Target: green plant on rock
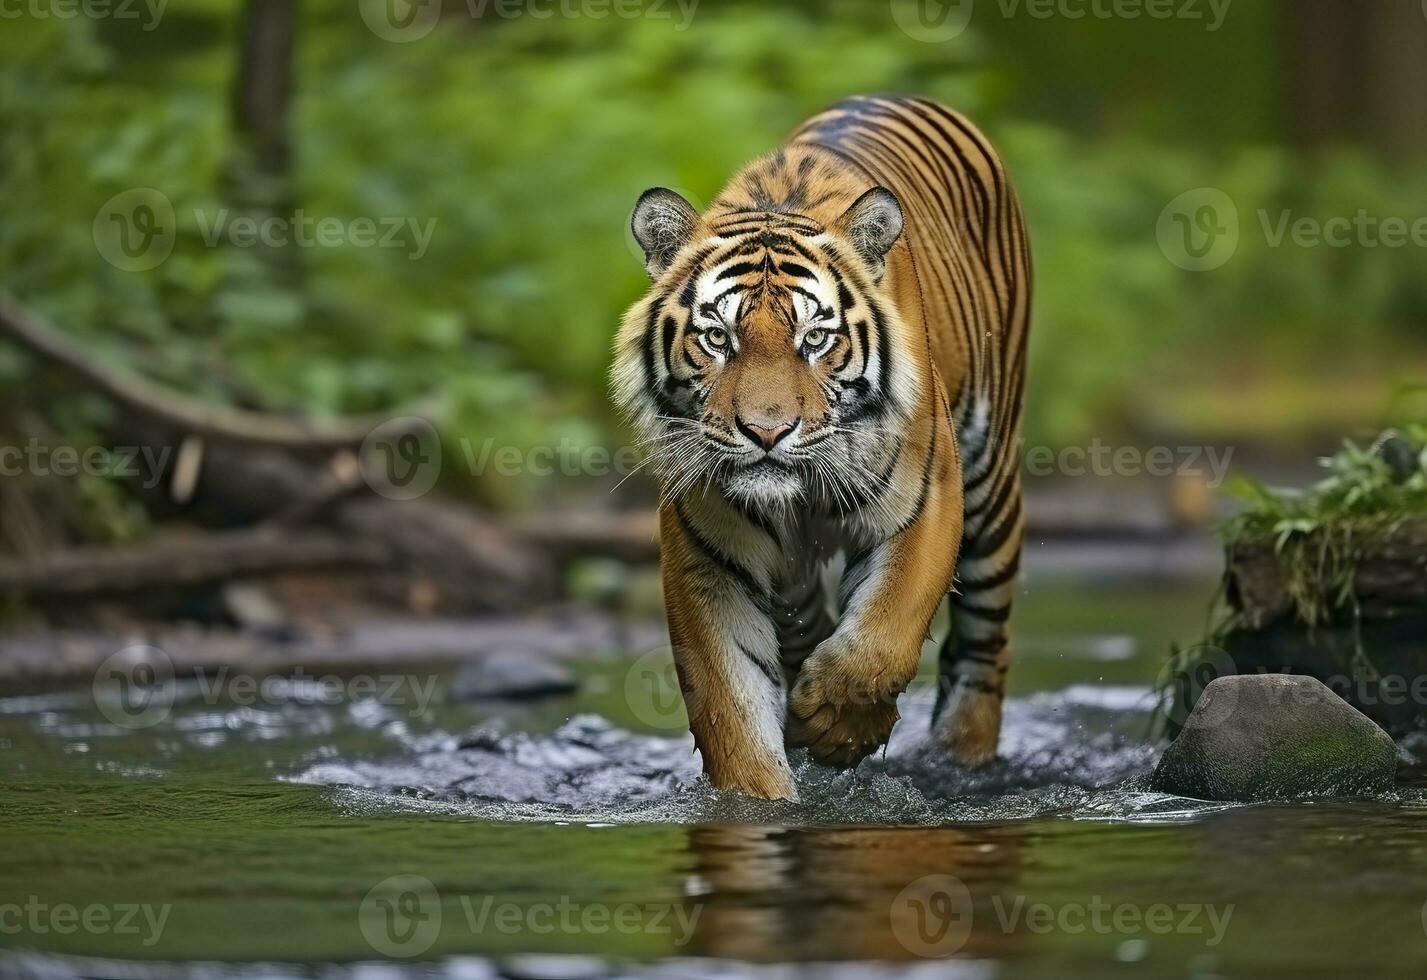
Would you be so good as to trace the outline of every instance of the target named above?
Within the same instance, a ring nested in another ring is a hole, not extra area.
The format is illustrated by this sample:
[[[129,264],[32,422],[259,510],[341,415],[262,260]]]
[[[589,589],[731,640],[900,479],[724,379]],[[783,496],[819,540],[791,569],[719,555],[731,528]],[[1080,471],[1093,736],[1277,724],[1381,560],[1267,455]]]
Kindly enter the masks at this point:
[[[1248,507],[1224,526],[1221,536],[1231,551],[1237,544],[1272,538],[1298,618],[1309,627],[1326,624],[1336,611],[1352,607],[1355,572],[1359,562],[1408,521],[1427,518],[1427,426],[1413,425],[1384,433],[1370,448],[1347,441],[1341,451],[1322,461],[1329,474],[1305,491],[1272,489],[1240,477],[1230,489],[1248,503]]]
[[[1328,474],[1305,490],[1272,488],[1240,476],[1228,490],[1246,503],[1245,509],[1222,527],[1219,533],[1231,556],[1236,548],[1272,543],[1297,620],[1310,631],[1329,625],[1346,613],[1353,632],[1352,653],[1340,666],[1345,673],[1370,676],[1377,673],[1361,640],[1361,611],[1354,588],[1359,565],[1409,522],[1427,521],[1427,424],[1412,424],[1385,432],[1367,448],[1347,440],[1339,452],[1321,461]],[[1174,644],[1156,685],[1157,703],[1150,727],[1155,734],[1174,737],[1178,727],[1171,708],[1189,708],[1186,683],[1200,690],[1223,665],[1231,635],[1243,626],[1241,615],[1229,602],[1222,586],[1210,603],[1205,631],[1199,643],[1186,649]]]

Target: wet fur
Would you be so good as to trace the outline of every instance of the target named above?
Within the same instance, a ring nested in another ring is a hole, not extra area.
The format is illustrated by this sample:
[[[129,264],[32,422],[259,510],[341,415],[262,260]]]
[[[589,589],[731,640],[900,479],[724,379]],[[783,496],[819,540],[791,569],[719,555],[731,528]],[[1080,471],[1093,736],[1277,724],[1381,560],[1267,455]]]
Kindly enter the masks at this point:
[[[985,140],[962,116],[926,100],[858,97],[809,121],[781,148],[745,168],[701,215],[668,191],[649,192],[636,210],[635,233],[646,251],[653,287],[623,319],[612,372],[615,396],[650,449],[649,469],[660,483],[662,567],[670,635],[693,734],[713,783],[770,799],[795,796],[785,748],[805,745],[820,762],[850,767],[885,743],[897,718],[896,697],[913,680],[931,618],[950,592],[954,627],[943,646],[936,736],[955,760],[974,765],[994,757],[1009,653],[1006,630],[1024,526],[1017,461],[1030,287],[1029,256],[1020,211],[1001,164]]]

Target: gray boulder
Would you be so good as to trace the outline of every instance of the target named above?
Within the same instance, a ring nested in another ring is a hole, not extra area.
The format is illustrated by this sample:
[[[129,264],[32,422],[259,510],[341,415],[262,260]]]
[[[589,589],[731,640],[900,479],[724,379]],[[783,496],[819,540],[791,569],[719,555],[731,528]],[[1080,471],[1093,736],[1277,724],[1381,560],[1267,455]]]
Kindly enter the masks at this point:
[[[500,652],[487,655],[462,667],[453,681],[450,690],[450,698],[459,701],[500,699],[507,700],[525,700],[573,693],[577,688],[577,682],[570,670],[562,664],[530,653]]]
[[[1389,735],[1315,678],[1299,675],[1265,674],[1222,676],[1206,686],[1176,739],[1166,750],[1152,778],[1151,789],[1197,799],[1221,801],[1254,801],[1317,797],[1366,795],[1390,792],[1395,785],[1396,748]]]

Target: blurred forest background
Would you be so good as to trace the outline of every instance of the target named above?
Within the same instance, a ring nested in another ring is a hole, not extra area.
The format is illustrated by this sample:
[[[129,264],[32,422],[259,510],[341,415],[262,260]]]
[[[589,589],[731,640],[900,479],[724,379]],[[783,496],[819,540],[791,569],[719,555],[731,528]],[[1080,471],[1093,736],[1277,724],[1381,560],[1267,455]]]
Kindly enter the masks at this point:
[[[703,0],[687,24],[673,2],[660,17],[533,16],[501,16],[509,6],[448,0],[430,34],[398,44],[371,30],[357,0],[173,0],[150,30],[145,17],[9,17],[0,28],[0,286],[105,364],[217,405],[310,417],[398,414],[403,406],[428,403],[453,460],[460,440],[504,446],[623,445],[626,438],[606,399],[605,375],[616,319],[646,284],[625,224],[638,193],[662,184],[707,201],[739,165],[772,147],[803,118],[852,92],[929,94],[970,114],[1003,149],[1022,195],[1034,241],[1037,281],[1028,441],[1033,445],[1190,440],[1243,446],[1314,447],[1423,413],[1427,357],[1427,287],[1421,247],[1273,247],[1258,216],[1420,218],[1427,214],[1427,16],[1418,0],[1235,0],[1216,31],[1204,2],[1201,19],[1039,18],[983,0],[965,33],[935,44],[898,28],[914,2]],[[57,377],[19,347],[0,342],[0,430],[8,440],[114,445],[111,403]],[[220,214],[293,214],[435,222],[427,249],[211,245],[204,226]],[[1155,226],[1169,201],[1202,186],[1222,189],[1240,209],[1242,236],[1234,258],[1210,272],[1187,272],[1165,258]],[[153,269],[126,272],[96,247],[95,218],[116,194],[154,187],[172,203],[178,227],[172,255]],[[492,511],[532,510],[606,492],[612,480],[555,479],[446,466],[443,487]],[[81,474],[70,486],[69,537],[115,542],[144,537],[152,516],[118,480]],[[0,550],[19,551],[12,521]]]

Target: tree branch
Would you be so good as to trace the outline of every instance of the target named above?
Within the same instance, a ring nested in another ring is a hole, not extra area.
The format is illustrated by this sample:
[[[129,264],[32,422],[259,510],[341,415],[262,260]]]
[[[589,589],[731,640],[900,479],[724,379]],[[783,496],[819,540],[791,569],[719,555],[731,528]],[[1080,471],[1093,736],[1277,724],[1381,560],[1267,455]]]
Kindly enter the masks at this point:
[[[47,598],[133,593],[147,590],[191,587],[237,578],[305,571],[340,569],[374,569],[391,566],[393,554],[378,542],[354,540],[347,536],[323,532],[296,534],[241,530],[164,539],[134,546],[74,548],[50,552],[27,560],[0,560],[0,594]]]
[[[0,337],[8,338],[32,354],[67,371],[129,411],[185,432],[225,441],[298,450],[325,451],[357,447],[378,425],[391,424],[388,416],[331,420],[304,420],[285,416],[212,405],[165,389],[150,382],[112,368],[92,356],[57,329],[23,307],[8,294],[0,290]],[[430,411],[415,408],[400,415],[420,416]]]

